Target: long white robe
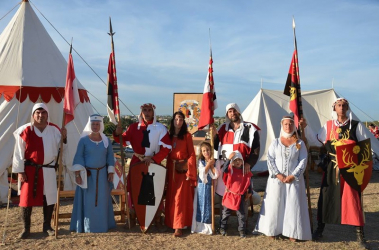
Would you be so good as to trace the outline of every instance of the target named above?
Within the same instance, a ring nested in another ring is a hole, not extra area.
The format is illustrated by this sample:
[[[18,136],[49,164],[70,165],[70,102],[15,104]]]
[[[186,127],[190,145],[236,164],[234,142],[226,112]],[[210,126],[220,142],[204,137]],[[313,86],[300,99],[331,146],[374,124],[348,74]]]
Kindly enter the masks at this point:
[[[306,167],[307,155],[306,147],[303,141],[299,140],[300,149],[296,148],[296,143],[288,147],[284,146],[279,139],[275,139],[270,146],[268,153],[268,167],[270,175],[267,182],[267,186],[257,224],[255,230],[268,236],[276,236],[281,234],[284,236],[301,240],[312,240],[307,203],[303,173]],[[281,173],[287,176],[294,175],[296,179],[291,183],[283,183],[274,176]]]

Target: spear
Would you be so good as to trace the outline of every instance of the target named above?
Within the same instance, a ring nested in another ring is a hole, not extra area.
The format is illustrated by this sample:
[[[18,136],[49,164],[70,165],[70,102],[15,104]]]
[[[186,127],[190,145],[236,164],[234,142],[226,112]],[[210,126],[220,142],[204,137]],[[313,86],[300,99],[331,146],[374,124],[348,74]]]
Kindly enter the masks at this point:
[[[308,145],[306,137],[302,127],[298,125],[299,123],[299,119],[303,118],[303,114],[301,94],[299,69],[297,45],[295,27],[295,21],[293,16],[293,24],[294,48],[294,52],[287,81],[286,86],[284,93],[288,95],[290,92],[290,108],[294,113],[294,118],[296,126],[300,128],[301,139],[304,141],[308,152]],[[308,210],[311,228],[312,233],[313,231],[313,222],[312,215],[310,194],[309,179],[309,160],[305,170],[306,187],[307,191]]]
[[[113,38],[114,34],[111,21],[111,17],[109,17],[109,23],[110,31],[108,34],[111,38],[111,56],[109,64],[108,73],[107,90],[108,88],[108,112],[110,105],[113,110],[113,118],[115,114],[117,118],[118,127],[122,125],[122,123],[120,115],[119,104],[117,84],[116,67],[115,56],[114,43]],[[122,134],[119,135],[120,145],[121,162],[123,175],[124,190],[126,201],[125,203],[128,223],[129,230],[131,226],[130,223],[130,215],[128,203],[128,195],[126,187],[126,180],[125,161],[125,157],[123,147],[123,143]]]
[[[210,58],[207,77],[204,88],[202,103],[200,116],[199,121],[198,128],[201,129],[205,128],[206,126],[213,127],[214,121],[214,111],[217,107],[216,95],[214,86],[213,75],[213,69],[212,65],[213,63],[211,43],[210,28],[209,30],[210,52]],[[214,204],[214,180],[212,180],[211,193],[212,217],[212,232],[215,233]],[[213,158],[214,147],[213,134],[214,130],[210,129],[211,145],[211,152]]]

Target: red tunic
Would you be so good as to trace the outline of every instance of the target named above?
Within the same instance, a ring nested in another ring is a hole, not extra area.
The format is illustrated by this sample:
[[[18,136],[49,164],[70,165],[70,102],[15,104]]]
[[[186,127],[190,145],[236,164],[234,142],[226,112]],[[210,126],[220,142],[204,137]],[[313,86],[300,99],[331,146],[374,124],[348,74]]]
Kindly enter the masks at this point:
[[[34,181],[37,167],[26,165],[24,169],[27,178],[26,182],[21,183],[21,188],[20,201],[19,206],[23,207],[36,206],[43,206],[44,186],[44,181],[43,168],[39,168],[38,174],[38,178],[36,190],[36,197],[33,196]],[[51,145],[44,145],[43,138],[38,136],[32,128],[31,126],[26,126],[26,128],[22,131],[20,135],[21,139],[25,142],[25,150],[23,160],[28,160],[40,165],[46,164],[45,158],[44,146],[48,147]],[[49,123],[48,127],[45,128],[46,130],[51,129],[60,136],[60,130],[55,124]],[[47,143],[57,143],[53,137]],[[55,152],[55,156],[59,153]],[[52,168],[51,171],[56,172]],[[55,186],[50,188],[57,188]],[[46,156],[50,158],[52,156]]]
[[[138,128],[139,123],[134,123],[129,126],[126,132],[122,133],[122,138],[124,146],[131,145],[135,153],[147,156],[151,156],[155,163],[160,164],[162,161],[168,154],[171,148],[171,143],[166,127],[160,123],[156,122],[154,125],[152,121],[147,126],[142,122]],[[137,162],[140,162],[140,159],[133,154],[130,165],[132,165]],[[114,135],[114,140],[119,143],[119,137]],[[130,176],[128,173],[128,177],[127,183],[130,183]],[[130,187],[128,184],[127,189],[130,193]]]
[[[228,172],[223,174],[223,180],[225,184],[226,188],[222,201],[222,205],[230,209],[235,211],[239,210],[239,208],[241,201],[241,196],[246,193],[250,184],[250,179],[253,173],[249,172],[243,176],[243,168],[236,168],[229,165]]]
[[[340,183],[341,205],[341,224],[344,224],[358,226],[364,226],[365,222],[364,221],[364,216],[360,197],[357,191],[352,188],[351,186],[346,183],[342,175],[340,173],[339,179]],[[340,128],[336,125],[332,126],[333,120],[329,120],[326,124],[327,131],[325,143],[333,138],[339,138],[336,131]],[[334,131],[331,129],[334,128]]]
[[[187,133],[182,140],[174,138],[172,142],[172,150],[169,155],[167,161],[167,183],[168,183],[166,195],[166,203],[165,224],[169,227],[176,229],[181,229],[187,226],[191,226],[192,222],[193,209],[194,189],[196,185],[197,178],[196,161],[196,157],[191,134]],[[179,173],[175,171],[173,161],[184,160],[188,160],[188,171],[185,173]],[[185,180],[188,176],[189,180]]]

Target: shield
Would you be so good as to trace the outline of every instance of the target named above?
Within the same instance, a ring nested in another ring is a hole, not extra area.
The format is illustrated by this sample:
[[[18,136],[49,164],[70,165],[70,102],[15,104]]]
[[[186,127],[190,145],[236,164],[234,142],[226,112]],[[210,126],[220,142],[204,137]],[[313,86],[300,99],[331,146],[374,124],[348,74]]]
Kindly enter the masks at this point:
[[[131,190],[132,201],[134,206],[137,218],[142,232],[146,232],[153,220],[161,202],[163,196],[166,174],[166,169],[164,166],[152,163],[147,167],[144,162],[139,162],[131,166],[130,170]]]
[[[348,141],[347,144],[343,145],[336,146],[336,151],[338,166],[343,177],[348,184],[354,189],[359,192],[361,192],[365,189],[368,184],[372,174],[372,164],[373,166],[370,138],[364,140],[357,143],[354,141]]]

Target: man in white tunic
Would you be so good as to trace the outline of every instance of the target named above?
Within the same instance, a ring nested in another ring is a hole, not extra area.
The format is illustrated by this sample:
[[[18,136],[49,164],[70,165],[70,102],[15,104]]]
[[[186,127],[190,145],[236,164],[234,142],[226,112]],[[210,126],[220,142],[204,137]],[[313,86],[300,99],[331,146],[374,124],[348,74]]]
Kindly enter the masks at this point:
[[[62,137],[64,143],[66,143],[67,133],[66,129],[60,130],[57,125],[53,124],[48,121],[48,107],[43,103],[38,103],[33,106],[31,118],[31,122],[19,127],[14,133],[16,144],[13,159],[12,169],[14,173],[18,173],[20,201],[19,207],[21,207],[24,229],[19,236],[21,240],[29,237],[30,233],[31,215],[33,206],[43,206],[44,221],[43,222],[43,232],[51,237],[55,233],[50,224],[53,211],[57,196],[57,188],[55,166],[59,150],[59,144]]]

